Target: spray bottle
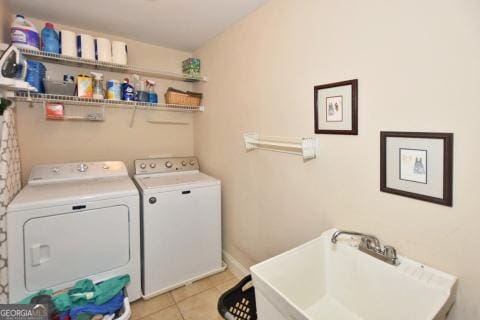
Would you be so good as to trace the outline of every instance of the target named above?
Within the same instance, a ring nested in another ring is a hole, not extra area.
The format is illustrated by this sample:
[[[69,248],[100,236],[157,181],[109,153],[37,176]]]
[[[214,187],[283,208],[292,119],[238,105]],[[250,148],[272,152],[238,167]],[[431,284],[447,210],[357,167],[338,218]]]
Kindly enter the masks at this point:
[[[91,73],[93,80],[93,99],[104,99],[105,97],[105,92],[103,86],[103,73],[92,72]]]
[[[148,102],[153,104],[157,104],[158,102],[158,96],[156,92],[155,91],[155,82],[151,80],[146,80],[146,82],[148,90]]]
[[[145,83],[141,81],[139,75],[135,74],[132,75],[132,76],[134,80],[135,98],[136,101],[143,102],[148,102],[148,93],[149,92],[145,91]]]
[[[148,102],[153,104],[157,104],[158,102],[158,96],[156,92],[155,91],[155,82],[151,80],[148,80],[144,82],[146,82],[148,91]]]

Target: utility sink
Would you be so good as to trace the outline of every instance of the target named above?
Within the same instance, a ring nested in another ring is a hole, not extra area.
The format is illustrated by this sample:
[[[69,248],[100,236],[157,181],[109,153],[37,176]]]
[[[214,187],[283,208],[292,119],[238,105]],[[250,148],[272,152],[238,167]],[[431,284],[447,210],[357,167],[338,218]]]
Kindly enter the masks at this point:
[[[358,240],[351,237],[339,239],[335,245],[331,241],[331,236],[337,230],[333,229],[325,232],[319,238],[251,267],[259,320],[361,320],[435,320],[446,319],[446,315],[453,304],[455,299],[457,278],[401,256],[398,257],[400,263],[396,266],[388,264],[358,250]]]

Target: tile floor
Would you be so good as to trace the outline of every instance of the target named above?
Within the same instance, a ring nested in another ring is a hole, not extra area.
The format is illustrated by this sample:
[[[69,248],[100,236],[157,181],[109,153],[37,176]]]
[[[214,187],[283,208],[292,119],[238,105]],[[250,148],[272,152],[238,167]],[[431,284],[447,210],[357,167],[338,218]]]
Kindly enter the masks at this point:
[[[216,320],[224,319],[217,313],[217,305],[218,299],[222,293],[234,286],[239,281],[229,270],[223,272],[195,282],[189,285],[178,288],[172,291],[147,300],[138,300],[132,304],[132,315],[131,320]]]

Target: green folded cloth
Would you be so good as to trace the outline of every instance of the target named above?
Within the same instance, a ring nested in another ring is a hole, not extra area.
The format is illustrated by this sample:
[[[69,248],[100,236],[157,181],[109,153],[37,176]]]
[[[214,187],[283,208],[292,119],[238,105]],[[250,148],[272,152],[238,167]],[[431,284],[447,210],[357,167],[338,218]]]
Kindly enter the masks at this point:
[[[96,286],[101,292],[100,294],[96,296],[95,300],[95,304],[100,305],[106,303],[119,293],[130,281],[130,275],[123,275],[119,276],[104,281]]]
[[[96,285],[89,279],[80,280],[75,283],[74,287],[67,292],[53,296],[53,291],[50,289],[40,291],[25,298],[18,302],[20,304],[29,304],[32,298],[41,295],[47,295],[51,296],[56,310],[61,312],[66,311],[74,307],[83,305],[92,301],[97,305],[101,305],[109,301],[121,291],[130,281],[130,275],[123,275],[108,279]]]
[[[88,302],[93,299],[101,293],[100,291],[90,279],[86,279],[75,282],[74,287],[69,290],[68,293],[74,305],[82,305]]]
[[[53,302],[55,306],[55,309],[60,312],[64,312],[71,309],[72,305],[72,301],[68,293],[64,293],[56,295],[53,298]]]
[[[118,277],[111,278],[96,285],[92,281],[88,279],[78,281],[73,288],[69,290],[69,294],[71,298],[74,305],[82,305],[94,299],[94,302],[97,306],[105,303],[115,296],[130,282],[130,276],[128,275],[116,276]]]

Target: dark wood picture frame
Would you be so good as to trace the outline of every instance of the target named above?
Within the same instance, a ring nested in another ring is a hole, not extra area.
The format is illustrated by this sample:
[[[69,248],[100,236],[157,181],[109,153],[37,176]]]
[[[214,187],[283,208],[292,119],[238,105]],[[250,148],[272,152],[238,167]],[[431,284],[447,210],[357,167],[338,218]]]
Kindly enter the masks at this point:
[[[354,135],[358,135],[358,79],[351,80],[320,85],[314,86],[314,126],[316,134],[331,134]],[[318,104],[318,91],[324,89],[345,86],[347,86],[350,85],[352,90],[351,92],[352,102],[351,109],[352,121],[350,130],[321,129],[319,127],[319,123],[318,119],[319,115]]]
[[[451,207],[453,204],[453,133],[433,132],[408,132],[382,131],[380,134],[380,189],[381,191],[424,201],[431,202]],[[443,139],[443,197],[439,198],[407,191],[387,187],[387,172],[386,162],[387,156],[386,152],[387,146],[387,138],[391,137],[409,138],[430,139]]]

